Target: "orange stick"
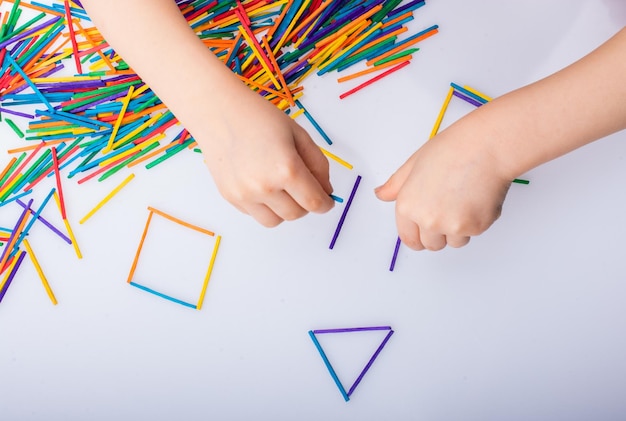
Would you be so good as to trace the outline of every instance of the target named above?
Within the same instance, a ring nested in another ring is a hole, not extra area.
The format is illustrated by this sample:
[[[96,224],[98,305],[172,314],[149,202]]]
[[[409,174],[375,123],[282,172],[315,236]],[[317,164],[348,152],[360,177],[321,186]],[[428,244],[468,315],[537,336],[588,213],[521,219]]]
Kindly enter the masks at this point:
[[[169,220],[179,224],[196,231],[206,234],[210,236],[214,236],[216,234],[211,231],[205,229],[189,223],[172,216],[164,212],[149,206],[148,209],[153,212]]]
[[[2,179],[7,173],[17,160],[16,156],[15,158],[14,156],[7,165],[0,175],[0,179]]]
[[[127,280],[127,284],[131,282],[135,272],[140,254],[144,242],[147,234],[152,217],[154,213],[151,210],[150,212],[145,225],[140,241],[139,245],[132,263],[129,275]]]
[[[37,64],[40,66],[46,65],[50,63],[54,63],[60,60],[62,60],[54,55],[66,46],[66,44],[70,42],[70,41],[71,40],[67,39],[61,43],[45,57],[48,57],[43,61]]]
[[[277,19],[274,21],[274,25],[269,29],[266,35],[268,39],[271,39],[277,29],[284,18],[286,14],[292,6],[294,1],[295,0],[289,0],[285,6],[284,7]]]
[[[22,220],[17,228],[10,243],[5,245],[7,251],[4,257],[0,263],[0,269],[1,267],[0,273],[4,271],[6,263],[17,240],[20,237],[24,227],[29,219],[30,212],[25,212]]]
[[[360,71],[353,74],[342,77],[337,80],[340,83],[354,79],[377,71],[385,68],[393,66],[412,59],[411,55],[407,56],[404,56],[377,66]]]
[[[88,31],[83,28],[80,24],[80,22],[76,22],[77,27],[78,27],[82,34],[85,38],[92,46],[96,46],[96,44],[93,39],[89,36]],[[103,54],[101,50],[97,50],[98,54],[101,58],[112,71],[115,71],[115,67],[111,62],[107,56],[107,55]],[[102,40],[101,44],[103,47],[101,48],[108,46],[108,42],[107,44],[106,41]]]
[[[342,28],[333,34],[327,37],[315,44],[316,47],[320,47],[331,43],[356,27],[373,15],[382,9],[383,6],[379,4],[379,5],[371,9],[370,10]]]
[[[296,106],[292,95],[284,77],[283,73],[282,73],[275,57],[270,47],[266,37],[264,36],[262,40],[263,45],[267,52],[268,57],[272,64],[275,72],[280,82],[287,97],[288,102],[292,106]]]
[[[5,189],[15,178],[20,172],[34,157],[45,144],[46,143],[42,142],[38,144],[38,145],[20,165],[6,181],[4,185],[0,187],[0,191]]]
[[[366,62],[366,65],[370,66],[374,63],[397,53],[405,49],[410,46],[415,44],[429,37],[438,33],[438,29],[436,28],[406,43],[402,44],[397,47],[382,54]]]
[[[30,151],[39,147],[39,144],[35,145],[31,145],[23,147],[12,149],[7,151],[7,153],[11,154],[23,152]],[[57,139],[57,140],[42,142],[48,145],[55,145],[60,144],[67,141],[74,140],[76,139],[72,138],[68,138],[66,139]]]
[[[173,146],[173,145],[169,143],[167,144],[155,149],[139,158],[135,159],[135,160],[128,164],[128,168],[132,168],[132,167],[153,157],[164,151],[168,148]]]
[[[357,50],[353,52],[350,56],[354,56],[369,48],[397,35],[398,35],[407,31],[409,29],[406,27],[402,27],[397,30],[389,33],[382,37],[376,39],[366,44]]]
[[[23,69],[26,73],[27,72],[36,65],[41,58],[45,52],[45,50],[43,49],[37,53],[29,62],[24,65]],[[50,44],[51,45],[59,39],[61,35],[59,32],[51,41]]]
[[[305,19],[295,28],[291,32],[291,34],[296,34],[301,31],[304,27],[310,23],[320,15],[332,2],[331,0],[326,0],[310,15]]]
[[[31,189],[32,188],[43,179],[54,169],[54,165],[50,167],[45,171],[39,175],[39,176],[23,189],[23,191],[27,191]],[[65,160],[70,158],[69,157],[77,151],[80,147],[79,145],[75,145],[74,148],[67,153],[59,160],[58,161],[57,165],[61,163]],[[72,139],[67,139],[70,140],[74,140]]]
[[[381,26],[381,30],[382,29],[392,26],[397,22],[409,17],[413,14],[413,11],[409,11],[391,20],[386,22]]]

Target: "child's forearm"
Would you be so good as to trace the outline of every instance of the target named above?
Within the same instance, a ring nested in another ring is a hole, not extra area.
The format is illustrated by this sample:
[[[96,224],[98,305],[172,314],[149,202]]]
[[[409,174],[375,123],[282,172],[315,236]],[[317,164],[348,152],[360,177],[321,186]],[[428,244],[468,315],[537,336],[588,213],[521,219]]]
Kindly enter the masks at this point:
[[[480,108],[467,118],[459,121],[460,125],[483,125],[482,132],[488,130],[488,150],[500,166],[501,172],[512,179],[537,166],[597,139],[626,128],[626,27],[600,47],[580,60],[549,77],[500,97]],[[485,142],[483,137],[476,142]]]
[[[204,44],[189,26],[173,0],[81,0],[105,38],[162,100],[199,144],[206,164],[220,193],[239,210],[249,214],[265,226],[274,226],[285,220],[292,220],[303,216],[308,212],[325,212],[332,208],[333,202],[329,195],[333,191],[329,179],[328,161],[306,131],[270,102],[241,82]]]
[[[105,38],[111,45],[158,95],[181,122],[196,138],[205,142],[212,137],[206,131],[219,129],[210,123],[220,124],[219,112],[230,107],[234,108],[234,97],[252,93],[205,46],[189,26],[173,0],[83,0],[83,5]]]

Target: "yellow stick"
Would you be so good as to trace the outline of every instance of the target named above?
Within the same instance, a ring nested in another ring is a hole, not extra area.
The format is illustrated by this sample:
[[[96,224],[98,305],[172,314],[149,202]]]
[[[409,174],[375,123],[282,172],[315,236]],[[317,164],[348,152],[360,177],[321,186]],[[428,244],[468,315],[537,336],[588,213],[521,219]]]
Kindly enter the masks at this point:
[[[78,245],[76,238],[72,229],[67,219],[64,219],[63,221],[69,236],[78,259],[82,259],[82,254]]]
[[[96,80],[100,78],[97,76],[89,76],[85,75],[85,76],[58,77],[44,78],[32,78],[31,81],[35,83],[46,83],[67,82],[72,82],[85,81]]]
[[[438,132],[445,113],[449,103],[453,95],[454,90],[451,86],[450,88],[437,118],[434,126],[429,137],[429,139],[433,138],[437,133]]]
[[[113,144],[113,148],[115,148],[119,145],[124,143],[126,141],[139,133],[153,124],[161,118],[165,114],[161,113],[152,117],[144,123]]]
[[[353,169],[353,165],[349,163],[335,155],[325,149],[320,147],[320,149],[325,156],[332,159],[349,169]]]
[[[273,54],[277,54],[280,49],[282,48],[285,41],[291,35],[291,31],[293,30],[296,23],[299,19],[303,13],[308,7],[310,0],[305,0],[302,4],[300,8],[296,13],[292,20],[289,24],[273,50]]]
[[[289,116],[294,120],[298,117],[303,114],[305,110],[304,109],[300,109]]]
[[[29,212],[25,214],[23,219],[19,226],[15,229],[14,234],[12,241],[6,244],[7,252],[4,258],[0,263],[0,268],[4,268],[5,265],[8,260],[12,250],[17,240],[20,236],[29,218],[30,213]]]
[[[462,87],[475,95],[476,95],[488,101],[492,101],[490,100],[494,99],[490,97],[470,87],[466,85]]]
[[[135,86],[131,85],[126,96],[124,98],[122,102],[122,107],[117,119],[115,123],[110,137],[106,146],[103,151],[104,153],[108,152],[112,149],[116,136],[118,132],[132,96],[134,91],[134,87]]]
[[[10,265],[7,267],[5,276],[0,284],[0,291],[3,289],[16,264],[19,259],[18,260],[19,255],[15,255],[14,259],[12,260]]]
[[[149,85],[145,84],[144,85],[135,90],[134,91],[131,97],[131,99],[133,99],[140,95],[142,93],[149,89]],[[132,85],[133,87],[134,89],[134,85]]]
[[[40,265],[28,241],[24,238],[23,243],[32,262],[39,276],[50,299],[54,306],[58,303],[54,294],[45,275],[44,274]]]
[[[317,18],[314,23],[310,25],[302,35],[303,36],[299,37],[293,45],[294,49],[299,47],[302,42],[306,39],[317,23]],[[326,2],[329,4],[333,1],[331,0],[330,0]]]
[[[59,55],[43,61],[37,65],[38,68],[42,68],[46,66],[54,63],[70,56],[73,54],[73,50],[67,50],[69,51],[65,51]],[[69,39],[66,41],[69,42]]]
[[[114,189],[99,202],[92,210],[79,221],[80,224],[82,224],[92,216],[105,204],[116,194],[134,178],[134,173],[132,173],[124,180]]]
[[[317,8],[314,12],[305,19],[303,21],[298,27],[293,29],[292,33],[298,33],[303,28],[314,20],[317,22],[317,20],[321,14],[332,2],[332,0],[325,0],[321,6]],[[294,48],[297,48],[304,38],[305,40],[308,34],[313,28],[316,24],[312,24],[307,29],[301,38],[300,37],[295,45],[294,43]]]
[[[82,254],[79,247],[72,229],[67,219],[63,219],[63,221],[69,236],[78,259],[82,259]],[[60,199],[56,190],[53,193],[54,200],[60,213],[62,213]]]
[[[36,135],[40,136],[45,135],[49,135],[66,134],[69,136],[76,136],[74,137],[84,134],[93,133],[94,131],[93,129],[87,128],[72,128],[70,129],[63,129],[45,132],[37,132]]]
[[[221,240],[221,236],[217,235],[215,243],[207,272],[204,281],[200,296],[196,307],[199,311],[202,307],[202,306],[208,285],[209,281],[213,268],[216,257]]]
[[[135,153],[138,151],[147,147],[154,143],[158,142],[166,137],[166,133],[161,133],[137,145],[132,148],[118,154],[100,163],[100,166],[105,166],[115,161],[118,161]]]
[[[311,64],[318,63],[322,63],[332,54],[337,51],[340,45],[347,40],[348,36],[347,35],[343,35],[319,51],[320,52],[307,61]]]
[[[262,42],[264,47],[268,53],[267,55],[270,62],[274,68],[276,74],[281,84],[289,102],[291,106],[295,106],[295,101],[294,103],[293,97],[285,79],[274,55],[271,51],[269,44],[266,37],[262,37]]]
[[[265,70],[277,89],[281,89],[281,86],[278,81],[274,76],[273,73],[266,62],[265,57],[263,57],[263,51],[258,51],[252,39],[244,29],[242,26],[239,26],[238,29],[248,44],[252,51],[254,56],[256,56],[261,65]]]

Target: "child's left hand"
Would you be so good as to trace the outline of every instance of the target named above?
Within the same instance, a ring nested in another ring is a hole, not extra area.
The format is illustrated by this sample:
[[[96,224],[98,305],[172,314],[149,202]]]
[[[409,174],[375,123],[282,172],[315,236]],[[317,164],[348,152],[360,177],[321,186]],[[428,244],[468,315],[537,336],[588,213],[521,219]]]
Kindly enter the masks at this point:
[[[456,129],[454,125],[426,143],[409,158],[390,178],[386,183],[375,190],[379,199],[386,201],[396,200],[396,222],[399,235],[404,244],[415,250],[440,250],[446,246],[461,247],[467,244],[471,237],[483,233],[499,216],[511,180],[501,174],[494,156],[485,146],[489,141],[484,142],[484,133],[479,128],[475,131],[465,125],[462,130]]]

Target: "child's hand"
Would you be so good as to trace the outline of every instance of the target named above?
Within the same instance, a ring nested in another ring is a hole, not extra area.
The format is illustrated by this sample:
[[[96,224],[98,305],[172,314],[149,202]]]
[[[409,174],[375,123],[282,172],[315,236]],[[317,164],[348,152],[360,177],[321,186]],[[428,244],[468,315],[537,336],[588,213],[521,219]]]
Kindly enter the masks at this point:
[[[502,206],[511,180],[501,175],[493,155],[468,135],[468,131],[458,131],[452,126],[426,143],[405,162],[385,184],[375,190],[379,199],[387,201],[396,200],[396,222],[399,235],[404,244],[415,250],[440,250],[446,246],[459,247],[466,245],[471,237],[484,232],[500,215]]]
[[[331,209],[335,203],[329,196],[333,189],[329,180],[329,165],[327,159],[305,130],[273,105],[242,85],[227,95],[234,100],[224,100],[218,118],[212,116],[205,122],[211,140],[199,143],[202,147],[206,163],[221,194],[239,210],[250,215],[266,227],[275,226],[285,220],[294,220],[310,212],[322,213]]]
[[[176,3],[170,0],[110,0],[106,2],[95,0],[83,0],[91,16],[96,18],[98,26],[107,40],[163,101],[195,139],[202,150],[207,164],[221,193],[240,210],[250,214],[265,226],[274,226],[285,220],[295,219],[309,212],[324,212],[333,207],[327,160],[305,131],[271,103],[247,87],[207,48],[183,17]]]

